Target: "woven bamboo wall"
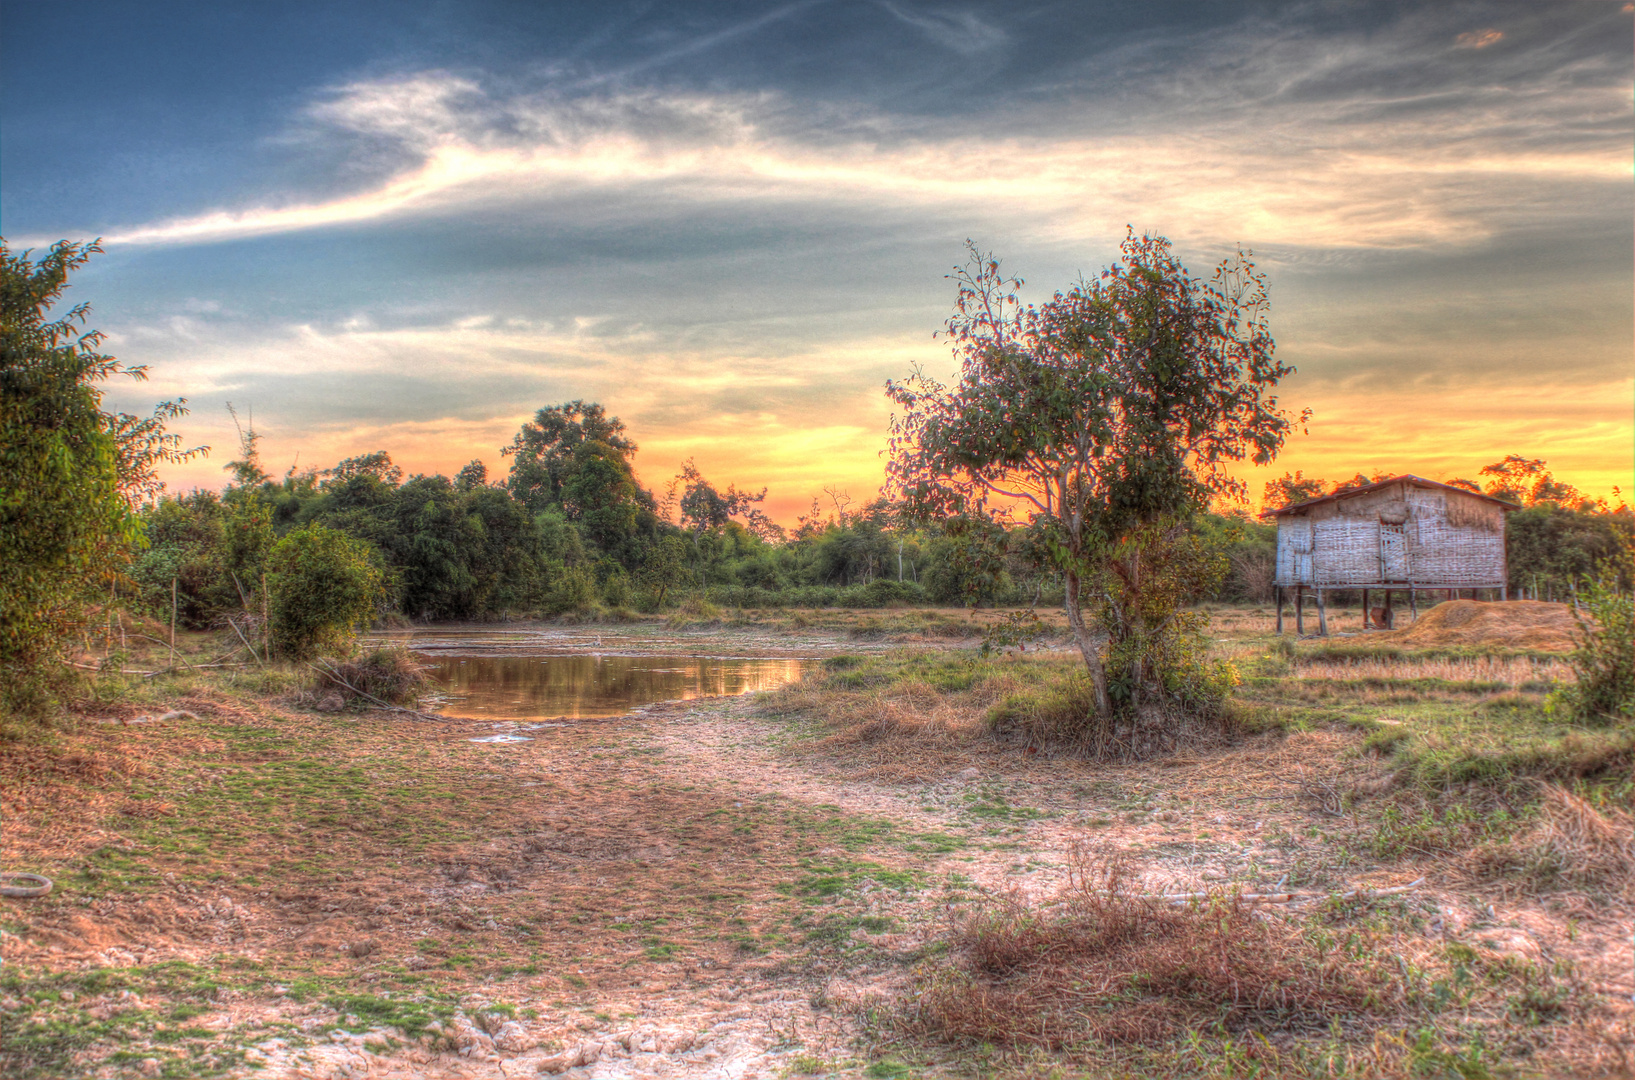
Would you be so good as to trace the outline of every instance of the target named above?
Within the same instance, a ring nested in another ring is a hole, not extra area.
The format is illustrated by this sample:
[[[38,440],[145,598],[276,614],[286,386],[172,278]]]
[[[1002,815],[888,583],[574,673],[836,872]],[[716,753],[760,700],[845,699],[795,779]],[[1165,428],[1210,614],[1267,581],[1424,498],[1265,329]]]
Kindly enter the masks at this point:
[[[1304,513],[1279,517],[1276,583],[1286,586],[1356,587],[1382,585],[1381,529],[1399,526],[1406,548],[1406,575],[1390,579],[1429,588],[1499,587],[1504,582],[1504,526],[1502,509],[1490,503],[1458,492],[1421,488],[1406,482],[1347,498],[1316,504]]]

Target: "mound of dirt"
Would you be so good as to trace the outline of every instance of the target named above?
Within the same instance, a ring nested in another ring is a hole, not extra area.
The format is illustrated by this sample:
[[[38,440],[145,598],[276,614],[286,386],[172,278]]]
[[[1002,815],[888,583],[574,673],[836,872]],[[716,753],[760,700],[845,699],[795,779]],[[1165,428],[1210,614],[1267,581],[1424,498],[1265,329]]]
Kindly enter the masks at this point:
[[[1460,599],[1437,604],[1407,628],[1369,635],[1371,641],[1389,642],[1419,648],[1487,648],[1558,652],[1570,652],[1576,647],[1573,636],[1577,626],[1571,605],[1533,601],[1485,602]]]

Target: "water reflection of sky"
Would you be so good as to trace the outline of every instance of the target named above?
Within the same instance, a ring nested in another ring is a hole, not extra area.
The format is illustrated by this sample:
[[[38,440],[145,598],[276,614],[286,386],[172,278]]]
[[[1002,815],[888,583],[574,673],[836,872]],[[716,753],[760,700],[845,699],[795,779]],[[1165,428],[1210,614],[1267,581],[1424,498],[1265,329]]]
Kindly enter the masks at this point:
[[[449,715],[521,720],[548,717],[593,718],[620,715],[637,706],[662,701],[737,694],[773,689],[798,679],[811,657],[784,655],[678,655],[677,647],[728,644],[720,641],[690,641],[666,635],[599,634],[595,632],[451,630],[411,630],[380,635],[380,640],[404,644],[416,652],[440,687],[440,711]],[[744,641],[745,651],[763,652],[772,644]]]

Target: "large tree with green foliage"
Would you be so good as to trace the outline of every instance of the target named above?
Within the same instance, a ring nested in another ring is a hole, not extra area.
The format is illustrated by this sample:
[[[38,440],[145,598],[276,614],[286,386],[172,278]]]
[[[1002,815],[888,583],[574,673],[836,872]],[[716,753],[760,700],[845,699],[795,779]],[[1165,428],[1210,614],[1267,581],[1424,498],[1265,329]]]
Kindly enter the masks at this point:
[[[1242,495],[1242,485],[1226,468],[1246,456],[1259,464],[1273,460],[1292,424],[1272,392],[1292,369],[1275,360],[1264,277],[1244,255],[1222,263],[1208,282],[1190,275],[1165,239],[1130,234],[1121,246],[1121,262],[1036,307],[1020,304],[1020,280],[1003,276],[998,261],[971,247],[971,263],[956,271],[957,302],[947,330],[962,367],[957,385],[946,386],[922,372],[886,387],[898,410],[891,423],[891,488],[926,514],[1008,517],[1020,509],[1042,532],[1066,584],[1068,617],[1092,681],[1096,714],[1133,713],[1146,699],[1178,693],[1174,655],[1189,626],[1178,604],[1220,569],[1191,551],[1179,523],[1214,495]],[[1088,607],[1099,626],[1092,630],[1083,617]]]
[[[577,400],[539,409],[531,422],[525,423],[501,454],[511,458],[508,486],[514,496],[535,513],[564,503],[567,486],[588,459],[611,457],[627,465],[630,455],[637,450],[636,444],[625,435],[625,425],[616,417],[609,417],[601,405]],[[588,442],[601,444],[606,449],[586,455],[578,455],[581,446]]]
[[[50,317],[72,274],[102,249],[97,245],[60,242],[36,262],[27,250],[14,253],[0,239],[0,667],[32,668],[59,651],[78,625],[92,596],[105,595],[112,574],[124,565],[141,534],[134,506],[163,489],[155,474],[158,463],[183,459],[198,451],[182,451],[179,438],[164,431],[165,421],[183,413],[182,402],[166,402],[147,418],[103,411],[101,383],[117,375],[145,379],[145,368],[125,365],[99,351],[104,335],[84,328],[89,305],[77,304],[59,318]]]

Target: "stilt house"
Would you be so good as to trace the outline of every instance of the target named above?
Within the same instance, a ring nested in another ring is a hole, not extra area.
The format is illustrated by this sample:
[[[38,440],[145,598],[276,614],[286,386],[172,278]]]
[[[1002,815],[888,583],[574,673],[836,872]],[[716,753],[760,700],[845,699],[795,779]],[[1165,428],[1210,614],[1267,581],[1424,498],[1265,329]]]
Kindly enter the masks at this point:
[[[1302,630],[1306,595],[1316,596],[1320,633],[1327,634],[1325,594],[1336,589],[1361,590],[1366,618],[1371,590],[1382,590],[1387,626],[1395,592],[1405,592],[1415,613],[1420,592],[1446,591],[1450,599],[1460,590],[1497,590],[1497,599],[1506,599],[1507,573],[1504,514],[1516,506],[1490,496],[1411,475],[1400,476],[1263,512],[1278,524],[1275,577],[1278,629],[1282,633],[1284,601],[1292,592],[1298,629]]]

